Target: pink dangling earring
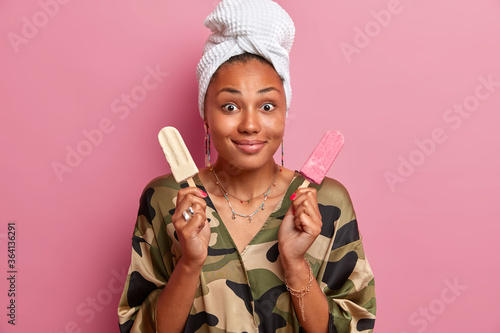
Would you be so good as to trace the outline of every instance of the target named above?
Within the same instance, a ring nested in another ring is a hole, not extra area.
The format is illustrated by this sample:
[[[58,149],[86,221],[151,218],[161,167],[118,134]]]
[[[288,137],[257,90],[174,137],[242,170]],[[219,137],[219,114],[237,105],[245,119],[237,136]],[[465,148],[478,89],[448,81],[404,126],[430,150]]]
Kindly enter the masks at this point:
[[[206,131],[205,138],[205,143],[204,141],[205,149],[205,166],[211,167],[211,143],[209,130],[206,124],[205,125],[205,133]]]

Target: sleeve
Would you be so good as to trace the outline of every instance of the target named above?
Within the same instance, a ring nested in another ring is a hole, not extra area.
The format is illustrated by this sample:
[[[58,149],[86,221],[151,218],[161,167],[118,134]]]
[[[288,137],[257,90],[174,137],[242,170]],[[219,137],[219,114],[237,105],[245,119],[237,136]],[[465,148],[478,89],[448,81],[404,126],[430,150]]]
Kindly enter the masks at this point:
[[[131,261],[123,291],[118,308],[119,329],[121,333],[147,333],[156,332],[156,309],[158,298],[169,278],[172,268],[168,263],[171,256],[168,244],[170,240],[165,230],[165,225],[161,211],[156,203],[157,190],[153,188],[146,188],[141,196],[138,215],[132,239],[132,250]]]
[[[323,228],[332,230],[331,224],[333,223],[333,236],[328,244],[329,247],[319,271],[318,281],[328,301],[330,314],[329,323],[329,333],[345,333],[372,332],[375,323],[376,305],[374,278],[371,268],[366,258],[353,206],[347,190],[338,182],[333,193],[335,206],[320,205],[324,222],[326,217],[330,225]]]

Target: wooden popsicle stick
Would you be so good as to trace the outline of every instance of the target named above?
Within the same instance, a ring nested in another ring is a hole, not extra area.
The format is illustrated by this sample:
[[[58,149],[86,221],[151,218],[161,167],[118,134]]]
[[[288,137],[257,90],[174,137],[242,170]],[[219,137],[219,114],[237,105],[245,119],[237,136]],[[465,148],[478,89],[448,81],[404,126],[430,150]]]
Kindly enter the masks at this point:
[[[192,177],[191,177],[186,180],[190,188],[191,187],[196,187],[195,183]]]
[[[310,182],[306,179],[304,179],[304,182],[297,188],[304,188],[309,186]]]

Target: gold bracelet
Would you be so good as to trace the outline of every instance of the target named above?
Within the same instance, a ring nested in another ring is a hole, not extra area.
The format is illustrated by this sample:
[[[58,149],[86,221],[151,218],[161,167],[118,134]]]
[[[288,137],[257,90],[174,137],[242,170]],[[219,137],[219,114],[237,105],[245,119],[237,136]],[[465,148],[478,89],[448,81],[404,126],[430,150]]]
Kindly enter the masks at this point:
[[[306,259],[304,258],[309,267],[309,280],[306,286],[300,290],[296,290],[292,288],[288,285],[286,274],[285,275],[284,279],[285,285],[290,294],[291,295],[299,298],[299,306],[302,315],[303,321],[306,321],[304,307],[303,301],[303,297],[310,291],[310,288],[312,284],[313,277],[313,273],[310,262]]]

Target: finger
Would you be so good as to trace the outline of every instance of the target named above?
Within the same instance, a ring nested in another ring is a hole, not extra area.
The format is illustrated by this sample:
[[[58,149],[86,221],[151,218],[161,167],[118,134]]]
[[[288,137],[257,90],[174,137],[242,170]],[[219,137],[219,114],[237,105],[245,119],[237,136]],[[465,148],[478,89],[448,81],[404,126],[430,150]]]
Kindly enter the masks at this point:
[[[297,216],[302,213],[306,213],[314,219],[321,221],[322,217],[320,212],[316,197],[316,193],[314,189],[309,189],[312,191],[304,191],[296,197],[292,204],[295,214],[293,215]]]
[[[314,237],[317,237],[321,231],[321,225],[319,224],[313,219],[308,215],[304,213],[301,213],[295,221],[299,221],[300,225],[300,226],[304,232]]]
[[[299,205],[303,202],[307,200],[311,201],[312,202],[317,203],[317,193],[315,189],[313,188],[304,188],[296,191],[295,196],[292,202],[297,205]]]
[[[206,225],[207,221],[203,214],[197,213],[190,219],[182,230],[184,237],[193,238],[195,238]]]
[[[302,224],[300,217],[299,219],[300,214],[307,214],[314,219],[321,221],[321,218],[319,212],[319,208],[317,202],[316,195],[317,191],[313,188],[299,188],[291,197],[292,203],[290,207],[295,218],[295,226],[300,232],[304,231]]]
[[[315,196],[317,192],[316,189],[311,187],[306,187],[308,188],[298,188],[295,192],[296,196],[300,196],[301,195],[309,192],[314,194]]]
[[[280,231],[287,233],[291,232],[295,229],[296,229],[295,219],[296,219],[294,215],[292,213],[290,208],[287,212],[281,223],[280,227]]]
[[[203,191],[197,188],[190,187],[186,188],[185,188],[178,191],[177,196],[176,206],[177,206],[187,198],[185,197],[193,197],[191,196],[197,197],[203,200],[203,199],[207,197],[207,194]]]
[[[321,231],[322,226],[322,222],[321,221],[314,218],[305,213],[301,213],[295,218],[295,222],[296,228],[302,232],[305,232],[312,235],[316,233],[316,229],[317,230]]]
[[[304,214],[311,218],[317,224],[322,224],[322,217],[318,210],[316,210],[310,202],[306,201],[301,206],[297,208],[295,216],[296,215],[297,217],[303,214]]]
[[[194,212],[193,215],[197,213],[200,213],[205,214],[206,208],[206,202],[204,201],[200,203],[201,202],[196,201],[190,206]]]
[[[203,210],[206,208],[206,203],[204,199],[192,194],[187,194],[179,204],[180,205],[192,206],[195,204],[197,204],[201,206]]]
[[[296,205],[294,201],[296,197],[295,192],[291,197],[292,203],[286,213],[283,222],[286,220],[290,221],[289,223],[282,223],[282,228],[284,224],[288,227],[289,231],[294,229],[298,229],[301,233],[303,230],[300,222],[297,218],[298,215],[296,211]]]
[[[322,224],[321,215],[317,214],[316,211],[309,208],[306,206],[310,206],[310,203],[304,202],[295,212],[294,216],[295,220],[294,220],[296,228],[301,231],[306,231],[305,228],[309,228],[308,233],[314,233],[316,229],[321,230]],[[306,222],[308,225],[310,226],[306,226]],[[315,228],[313,229],[310,228]]]
[[[189,210],[185,210],[177,214],[177,213],[172,216],[172,221],[174,225],[174,227],[178,232],[182,230],[187,224],[191,223],[194,218],[199,216],[199,220],[203,221],[207,220],[206,216],[204,211],[194,212],[194,214],[190,214]]]
[[[298,201],[293,203],[292,207],[293,215],[297,218],[299,215],[304,213],[310,215],[315,215],[314,212],[314,208],[313,208],[311,203],[307,200],[303,200],[299,202],[299,198]]]
[[[194,213],[189,215],[193,215],[197,213],[201,213],[205,214],[206,206],[206,202],[201,198],[191,193],[189,193],[183,197],[182,201],[178,202],[174,213],[172,217],[173,221],[177,221],[177,222],[181,219],[185,221],[187,220],[184,217],[184,212],[188,211],[190,206]],[[188,219],[189,221],[189,216]]]
[[[199,197],[196,201],[196,198],[193,203],[191,203],[187,209],[187,211],[189,215],[188,221],[194,216],[197,214],[201,215],[203,220],[207,219],[206,218],[206,205],[205,201],[202,200],[200,203],[199,199],[200,201]],[[186,201],[188,202],[187,198]]]
[[[298,229],[301,233],[303,231],[300,220],[297,217],[298,215],[296,211],[291,206],[285,215],[284,219],[282,223],[282,228],[286,221],[286,228],[289,232],[290,231],[294,229]]]
[[[312,200],[314,203],[315,199],[315,196],[310,190],[306,189],[300,189],[300,192],[298,189],[291,198],[292,200],[292,204],[295,210],[304,202],[308,200]]]

